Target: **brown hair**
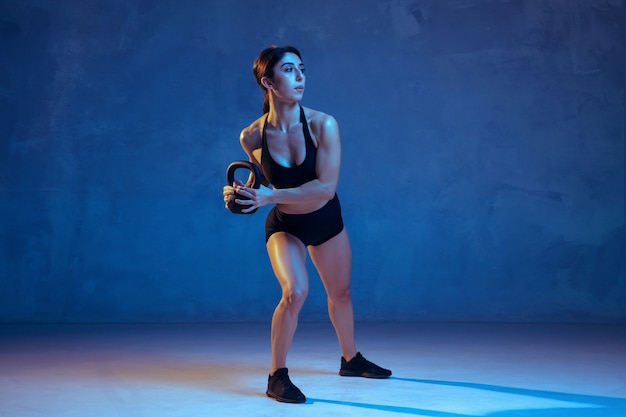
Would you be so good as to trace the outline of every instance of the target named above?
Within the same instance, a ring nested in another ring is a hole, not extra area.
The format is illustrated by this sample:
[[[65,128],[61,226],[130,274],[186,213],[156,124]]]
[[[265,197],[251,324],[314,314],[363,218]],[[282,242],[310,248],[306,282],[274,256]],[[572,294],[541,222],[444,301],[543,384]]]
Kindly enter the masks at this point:
[[[273,70],[275,66],[283,57],[286,53],[293,53],[296,55],[302,60],[301,54],[295,47],[289,46],[277,46],[273,45],[260,52],[253,65],[253,72],[257,82],[264,92],[263,114],[269,112],[269,101],[267,88],[263,85],[261,81],[263,77],[266,77],[273,81]]]

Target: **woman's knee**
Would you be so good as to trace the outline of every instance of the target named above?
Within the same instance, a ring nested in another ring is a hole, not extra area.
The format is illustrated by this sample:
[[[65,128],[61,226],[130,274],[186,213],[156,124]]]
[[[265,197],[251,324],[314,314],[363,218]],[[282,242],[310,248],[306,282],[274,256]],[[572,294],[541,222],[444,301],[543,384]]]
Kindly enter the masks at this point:
[[[307,297],[308,293],[308,289],[304,287],[293,287],[295,288],[290,288],[283,290],[283,298],[287,304],[291,308],[295,308],[300,309],[304,303]]]
[[[335,304],[342,304],[351,302],[351,296],[350,287],[348,286],[343,288],[337,289],[329,293],[328,295],[331,301]]]

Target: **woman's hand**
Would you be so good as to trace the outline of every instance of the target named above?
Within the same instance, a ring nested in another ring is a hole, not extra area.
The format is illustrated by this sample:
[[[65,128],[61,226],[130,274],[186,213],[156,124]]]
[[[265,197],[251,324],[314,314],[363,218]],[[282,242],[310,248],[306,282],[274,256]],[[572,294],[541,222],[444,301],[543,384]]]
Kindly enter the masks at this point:
[[[243,182],[239,180],[237,180],[233,183],[232,187],[231,185],[227,185],[223,187],[223,196],[225,204],[225,206],[228,210],[228,204],[230,196],[234,195],[236,187],[242,186]]]
[[[249,205],[250,207],[242,210],[243,213],[247,213],[253,210],[268,204],[272,204],[271,198],[272,194],[272,190],[262,184],[259,189],[252,188],[246,185],[240,184],[233,189],[245,199],[236,199],[235,202],[244,205]]]

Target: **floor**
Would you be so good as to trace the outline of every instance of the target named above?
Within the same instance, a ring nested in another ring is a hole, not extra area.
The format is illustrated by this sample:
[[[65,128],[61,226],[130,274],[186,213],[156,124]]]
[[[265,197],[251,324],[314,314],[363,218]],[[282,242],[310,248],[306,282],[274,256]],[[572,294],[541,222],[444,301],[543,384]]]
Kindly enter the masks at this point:
[[[282,404],[265,397],[269,358],[268,323],[223,324],[34,325],[0,325],[0,417],[19,417],[206,416],[298,416],[390,416],[466,417],[471,416],[626,417],[626,325],[572,325],[401,323],[357,323],[357,346],[368,359],[393,370],[394,375],[386,380],[338,377],[339,353],[332,327],[327,323],[300,323],[289,358],[290,376],[308,397],[306,404]]]

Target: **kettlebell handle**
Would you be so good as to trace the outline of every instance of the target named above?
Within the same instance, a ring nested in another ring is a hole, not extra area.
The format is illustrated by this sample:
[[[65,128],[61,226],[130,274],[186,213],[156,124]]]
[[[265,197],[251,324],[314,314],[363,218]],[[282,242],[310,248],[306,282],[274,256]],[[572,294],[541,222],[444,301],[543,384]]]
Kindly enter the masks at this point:
[[[253,181],[252,188],[258,189],[260,187],[262,175],[259,168],[254,164],[248,161],[239,160],[230,163],[226,171],[226,176],[227,184],[232,186],[235,180],[235,172],[241,168],[250,170],[252,174],[252,179]],[[233,214],[252,214],[256,212],[256,208],[249,212],[243,213],[242,210],[250,207],[247,205],[243,205],[235,203],[235,199],[246,200],[246,198],[236,192],[235,194],[230,196],[228,203],[228,208]]]
[[[251,171],[253,175],[253,181],[252,188],[258,189],[260,187],[261,179],[261,173],[258,167],[254,164],[248,161],[240,160],[230,163],[226,172],[226,179],[228,185],[232,185],[235,180],[235,174],[236,170],[242,168],[247,169]]]

